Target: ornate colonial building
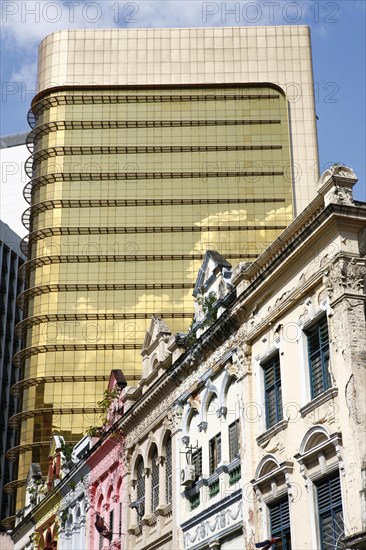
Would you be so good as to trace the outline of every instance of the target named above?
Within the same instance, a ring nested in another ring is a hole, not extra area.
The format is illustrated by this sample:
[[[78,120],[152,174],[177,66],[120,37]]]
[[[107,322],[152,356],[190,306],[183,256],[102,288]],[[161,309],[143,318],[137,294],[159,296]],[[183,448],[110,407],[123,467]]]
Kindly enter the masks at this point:
[[[96,464],[99,451],[115,433],[123,433],[123,441],[111,461],[96,466],[98,474],[89,480],[90,519],[86,531],[86,548],[96,550],[110,544],[126,549],[238,550],[244,548],[253,550],[256,543],[274,537],[276,549],[333,550],[366,549],[365,425],[366,417],[365,342],[366,204],[353,200],[352,188],[358,179],[351,169],[336,164],[320,177],[317,197],[254,263],[244,262],[234,267],[216,251],[207,251],[195,285],[195,317],[188,335],[172,334],[164,320],[154,315],[142,349],[143,375],[138,385],[122,389],[114,406],[121,414],[90,452]],[[27,523],[55,493],[51,493],[17,525],[12,538],[17,539]],[[104,538],[96,540],[94,520],[97,512],[103,521],[99,526]],[[123,506],[117,531],[113,520],[118,506]],[[53,519],[52,513],[40,525],[48,529]],[[58,485],[66,488],[71,471]],[[59,541],[68,533],[61,527]],[[110,532],[118,534],[114,541]]]

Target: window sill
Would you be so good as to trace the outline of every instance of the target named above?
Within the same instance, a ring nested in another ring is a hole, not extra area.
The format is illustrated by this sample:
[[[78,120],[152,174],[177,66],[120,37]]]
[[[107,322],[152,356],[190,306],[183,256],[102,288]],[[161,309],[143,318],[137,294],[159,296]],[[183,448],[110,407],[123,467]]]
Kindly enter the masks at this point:
[[[194,485],[188,489],[185,490],[182,494],[183,497],[189,498],[198,493],[199,493],[200,489],[203,485],[203,480],[200,480],[200,482],[198,482]],[[197,484],[200,483],[200,485]]]
[[[276,424],[256,438],[256,441],[259,446],[263,446],[268,443],[271,438],[278,433],[286,429],[288,425],[288,420],[282,420]]]
[[[132,535],[137,536],[141,535],[142,531],[141,526],[142,525],[132,524],[128,530],[127,529],[128,534]]]
[[[172,504],[171,502],[168,504],[160,505],[156,508],[155,513],[156,516],[165,516],[170,514],[172,510]]]
[[[230,463],[227,467],[227,470],[229,473],[236,468],[241,465],[240,458],[240,457],[238,454]]]
[[[332,387],[322,393],[313,399],[307,404],[304,407],[300,408],[301,417],[304,417],[311,412],[328,401],[337,397],[338,393],[338,387]]]

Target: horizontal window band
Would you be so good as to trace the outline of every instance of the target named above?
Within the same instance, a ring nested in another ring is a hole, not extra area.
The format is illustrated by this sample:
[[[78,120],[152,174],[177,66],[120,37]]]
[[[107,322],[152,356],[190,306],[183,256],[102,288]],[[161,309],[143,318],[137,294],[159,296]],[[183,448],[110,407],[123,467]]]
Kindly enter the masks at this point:
[[[22,421],[39,416],[50,415],[75,414],[99,414],[103,412],[103,409],[99,407],[56,407],[52,408],[40,408],[26,411],[18,413],[9,418],[9,426],[13,428],[17,428]],[[20,449],[21,445],[18,447],[16,447],[9,450],[6,455],[9,460],[13,460],[16,455],[16,449]]]
[[[185,146],[180,146],[64,146],[52,147],[47,149],[43,149],[34,153],[30,160],[37,161],[59,156],[74,155],[114,154],[135,154],[158,153],[201,152],[238,151],[257,151],[282,150],[282,145],[225,145],[207,146],[203,145],[195,146]]]
[[[4,492],[7,494],[11,494],[15,493],[16,489],[20,487],[25,487],[27,482],[26,478],[22,479],[17,479],[5,484],[4,487]],[[43,447],[50,447],[50,441],[46,442],[38,442],[36,443],[23,445],[22,447],[28,447],[22,452],[26,452],[28,450],[32,450],[32,448]],[[12,530],[13,526],[12,517],[3,520],[2,525],[6,524],[10,518],[10,522],[8,528]],[[11,448],[9,452],[12,450]],[[18,449],[18,447],[15,448]]]
[[[282,224],[280,225],[254,225],[246,225],[234,226],[230,225],[216,226],[171,226],[163,227],[159,226],[145,227],[66,227],[59,227],[40,229],[29,234],[29,244],[42,239],[54,236],[85,235],[125,234],[138,234],[183,233],[219,232],[240,231],[278,230],[285,230],[288,225]]]
[[[132,121],[112,121],[114,120],[98,121],[93,120],[85,121],[79,121],[75,120],[69,121],[55,121],[42,124],[33,128],[27,137],[27,145],[31,147],[36,141],[40,137],[49,133],[64,130],[113,129],[142,128],[177,127],[235,126],[256,125],[281,125],[281,119],[224,119],[220,120],[214,119],[212,120],[162,120],[140,121],[136,120]]]
[[[47,314],[28,317],[17,324],[15,330],[17,336],[24,337],[27,328],[47,323],[68,322],[74,321],[107,320],[150,320],[156,312],[145,312],[143,313],[89,313],[67,314]],[[193,312],[188,313],[184,312],[158,312],[159,317],[167,319],[181,319],[183,318],[192,319],[193,315]]]
[[[43,112],[48,109],[59,106],[72,105],[118,104],[133,103],[153,103],[190,102],[223,101],[272,100],[280,98],[280,94],[226,94],[193,94],[171,95],[167,94],[145,95],[137,95],[132,90],[130,94],[122,95],[60,95],[42,99],[32,106],[32,111],[35,116],[39,116]]]
[[[99,284],[52,284],[29,288],[19,295],[17,299],[17,303],[19,307],[23,308],[28,301],[34,297],[37,296],[54,292],[77,292],[81,291],[85,292],[102,291],[145,290],[158,290],[181,289],[194,289],[194,283],[182,283],[130,284]]]
[[[34,204],[27,209],[32,215],[41,212],[58,208],[79,208],[122,207],[145,206],[201,205],[214,204],[252,204],[275,203],[286,203],[286,198],[276,198],[272,197],[266,198],[252,198],[247,198],[185,198],[163,199],[95,199],[58,199],[41,202]]]
[[[102,343],[96,344],[89,343],[85,344],[52,344],[35,346],[24,348],[13,356],[13,362],[15,366],[20,368],[23,364],[24,360],[32,356],[45,353],[61,352],[76,351],[74,352],[83,351],[96,351],[100,350],[109,351],[137,350],[141,351],[144,342],[139,343],[103,344]]]
[[[32,387],[42,384],[50,383],[56,384],[64,382],[105,382],[110,380],[110,374],[95,374],[93,375],[51,375],[35,377],[23,379],[18,382],[11,387],[11,392],[13,396],[17,398],[21,397],[23,391]],[[125,380],[134,382],[141,380],[141,376],[125,374]]]
[[[37,441],[33,443],[24,443],[15,447],[13,447],[7,451],[6,456],[12,463],[22,454],[34,449],[38,449],[41,447],[50,449],[50,440],[46,441]],[[20,487],[26,484],[26,480],[14,480],[7,484],[4,488],[6,493],[11,493],[18,487]],[[77,441],[68,441],[68,443],[75,445],[81,440]]]
[[[27,271],[35,269],[46,265],[66,263],[70,264],[75,263],[88,263],[111,262],[129,262],[172,261],[187,260],[191,261],[198,260],[204,260],[205,254],[176,254],[160,255],[156,254],[154,255],[59,255],[45,256],[32,259],[24,263],[19,269],[19,277],[24,278]],[[259,254],[245,254],[228,254],[226,259],[230,262],[230,259],[241,259],[242,261],[247,258],[257,258]]]
[[[124,181],[151,180],[178,179],[196,179],[219,178],[228,178],[247,177],[254,178],[280,176],[284,175],[284,171],[214,171],[212,172],[124,172],[80,173],[60,172],[37,177],[32,180],[32,187],[37,188],[37,186],[50,184],[58,182],[77,181]]]

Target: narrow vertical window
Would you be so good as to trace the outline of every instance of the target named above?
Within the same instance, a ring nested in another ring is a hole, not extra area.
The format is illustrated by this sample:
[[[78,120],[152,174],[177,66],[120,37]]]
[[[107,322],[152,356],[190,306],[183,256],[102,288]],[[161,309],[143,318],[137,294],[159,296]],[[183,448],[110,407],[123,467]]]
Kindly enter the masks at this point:
[[[168,504],[172,502],[172,441],[170,436],[169,438],[166,445],[166,503]]]
[[[273,549],[280,550],[291,550],[291,538],[290,525],[289,504],[287,496],[286,498],[269,505],[271,536],[280,540],[272,546]]]
[[[192,464],[195,468],[195,481],[197,482],[201,476],[202,474],[202,448],[201,448],[196,451],[192,453]]]
[[[141,456],[138,458],[138,462],[136,468],[137,479],[136,480],[136,495],[139,502],[138,509],[138,520],[140,521],[144,513],[144,507],[145,486],[144,465],[143,460]]]
[[[235,422],[230,425],[229,426],[229,457],[231,463],[238,455],[239,453],[239,420],[236,420]]]
[[[281,380],[280,363],[279,352],[274,357],[262,364],[262,366],[264,373],[265,400],[266,418],[266,427],[268,429],[283,419],[282,403],[282,395]]]
[[[212,475],[215,471],[221,461],[221,433],[219,433],[213,438],[209,441],[209,457],[210,471],[210,475]]]
[[[152,456],[151,482],[152,483],[151,492],[151,507],[153,513],[155,511],[159,503],[159,460],[157,448],[155,446]]]
[[[329,336],[326,316],[323,319],[307,331],[308,356],[310,375],[311,393],[311,397],[314,398],[321,394],[324,391],[331,387],[331,382],[329,372]]]
[[[114,527],[114,510],[111,510],[109,514],[109,530],[111,533],[113,539]]]
[[[341,487],[340,483],[339,472],[337,474],[330,477],[317,483],[317,494],[319,521],[319,527],[321,542],[321,550],[329,550],[335,548],[336,544],[344,530],[342,503]]]
[[[119,521],[118,534],[119,538],[121,538],[122,532],[122,504],[120,501],[119,506]]]

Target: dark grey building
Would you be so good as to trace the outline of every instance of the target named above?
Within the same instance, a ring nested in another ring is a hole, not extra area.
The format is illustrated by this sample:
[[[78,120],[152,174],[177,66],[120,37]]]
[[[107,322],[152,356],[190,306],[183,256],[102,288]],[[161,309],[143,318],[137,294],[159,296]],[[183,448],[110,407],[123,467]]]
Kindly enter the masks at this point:
[[[18,411],[18,400],[10,393],[10,388],[20,380],[20,370],[13,365],[12,356],[21,349],[21,340],[16,334],[14,329],[16,324],[22,319],[23,314],[16,302],[17,297],[24,289],[24,283],[18,278],[18,270],[25,258],[19,247],[21,238],[0,220],[0,348],[0,394],[1,398],[0,411],[0,521],[14,514],[13,505],[13,495],[4,492],[4,486],[14,478],[15,463],[6,458],[6,452],[17,444],[17,432],[9,426],[8,419]],[[5,530],[6,526],[0,524],[0,530]]]

